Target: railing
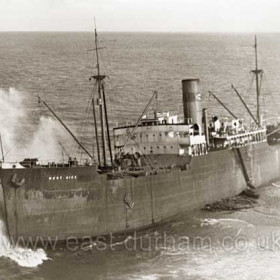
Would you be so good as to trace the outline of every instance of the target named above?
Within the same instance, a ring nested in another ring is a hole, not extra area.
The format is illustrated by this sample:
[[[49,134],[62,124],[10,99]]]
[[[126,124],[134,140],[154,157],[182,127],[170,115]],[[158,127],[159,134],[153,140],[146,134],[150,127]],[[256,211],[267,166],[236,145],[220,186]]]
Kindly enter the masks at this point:
[[[0,168],[19,168],[40,167],[61,167],[82,166],[89,166],[95,164],[87,158],[84,159],[76,160],[75,159],[66,161],[54,159],[50,159],[34,161],[33,160],[27,161],[29,160],[19,161],[9,161],[1,162],[0,160]]]

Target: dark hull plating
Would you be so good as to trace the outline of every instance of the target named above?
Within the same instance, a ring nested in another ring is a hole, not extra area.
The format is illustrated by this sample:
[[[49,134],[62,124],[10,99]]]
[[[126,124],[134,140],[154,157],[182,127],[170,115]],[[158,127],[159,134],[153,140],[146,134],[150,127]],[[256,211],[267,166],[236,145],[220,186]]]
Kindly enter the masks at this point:
[[[134,178],[126,178],[111,180],[107,180],[107,176],[98,174],[94,167],[40,168],[14,169],[0,169],[1,186],[0,197],[0,209],[5,217],[9,234],[14,238],[34,239],[38,238],[64,240],[72,236],[79,238],[102,235],[149,227],[155,223],[159,223],[175,215],[201,206],[214,201],[237,194],[247,187],[238,156],[234,150],[221,150],[197,157],[193,157],[186,170],[168,170],[164,173],[150,175]],[[258,186],[266,184],[280,176],[280,146],[270,146],[266,143],[257,143],[240,148],[246,167],[254,185]],[[13,178],[23,183],[15,186]]]

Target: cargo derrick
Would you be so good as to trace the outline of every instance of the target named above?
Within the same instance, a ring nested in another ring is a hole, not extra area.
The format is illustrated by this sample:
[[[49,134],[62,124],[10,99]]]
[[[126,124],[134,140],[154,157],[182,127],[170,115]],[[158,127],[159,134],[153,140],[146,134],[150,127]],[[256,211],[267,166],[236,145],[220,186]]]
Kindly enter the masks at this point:
[[[149,167],[153,169],[161,168],[184,167],[190,162],[190,157],[194,156],[203,155],[207,153],[206,139],[202,127],[202,113],[200,104],[201,96],[198,90],[199,79],[188,79],[182,81],[183,95],[184,121],[180,121],[177,115],[172,115],[168,112],[162,113],[155,111],[152,117],[148,117],[148,115],[143,115],[139,122],[134,126],[122,126],[114,128],[115,153],[119,162],[119,169],[128,169]]]
[[[54,163],[43,165],[35,157],[14,163],[4,162],[0,166],[0,211],[4,214],[7,231],[10,238],[28,240],[66,240],[70,235],[81,239],[86,236],[96,236],[118,233],[150,227],[155,224],[164,222],[178,214],[201,207],[209,203],[238,194],[249,186],[261,186],[279,177],[280,159],[279,146],[269,146],[266,142],[265,129],[257,125],[249,130],[231,111],[232,120],[208,116],[205,108],[201,110],[201,96],[198,89],[199,79],[187,79],[182,81],[183,95],[183,120],[169,113],[159,113],[157,106],[151,117],[147,113],[151,103],[158,100],[155,92],[135,125],[127,125],[116,127],[113,132],[115,143],[115,159],[112,158],[110,150],[110,139],[104,85],[105,75],[101,75],[98,61],[97,62],[97,74],[93,76],[95,93],[91,99],[95,129],[94,151],[97,150],[98,165],[88,162],[79,164],[75,159],[66,164]],[[87,150],[60,119],[60,122],[89,157],[93,154]],[[97,32],[95,28],[95,52],[98,60]],[[259,109],[256,121],[261,124]],[[4,152],[1,146],[2,161],[4,161]],[[259,75],[260,71],[256,68],[255,74]],[[97,123],[102,127],[97,129]]]
[[[202,156],[210,152],[223,149],[229,149],[259,142],[266,142],[266,129],[257,127],[252,130],[248,130],[245,126],[242,120],[238,119],[227,107],[227,109],[235,119],[229,120],[225,118],[212,117],[208,123],[207,108],[201,109],[201,95],[199,92],[199,79],[186,79],[182,81],[183,107],[184,119],[180,121],[177,115],[171,115],[169,112],[161,113],[157,111],[151,119],[146,115],[142,116],[141,121],[135,125],[123,126],[113,128],[116,158],[118,161],[119,170],[137,170],[145,168],[157,169],[172,168],[187,168],[192,157]],[[216,100],[219,99],[215,96]]]

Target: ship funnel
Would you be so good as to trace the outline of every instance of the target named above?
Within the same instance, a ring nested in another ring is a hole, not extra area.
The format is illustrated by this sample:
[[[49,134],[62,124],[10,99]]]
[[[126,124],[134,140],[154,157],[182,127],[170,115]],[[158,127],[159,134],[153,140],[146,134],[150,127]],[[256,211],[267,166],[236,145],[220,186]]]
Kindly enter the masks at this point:
[[[188,124],[192,123],[195,124],[195,123],[202,127],[202,114],[200,100],[201,102],[201,96],[198,91],[199,85],[199,79],[195,78],[196,79],[188,79],[182,80],[183,101],[184,117],[184,122]]]

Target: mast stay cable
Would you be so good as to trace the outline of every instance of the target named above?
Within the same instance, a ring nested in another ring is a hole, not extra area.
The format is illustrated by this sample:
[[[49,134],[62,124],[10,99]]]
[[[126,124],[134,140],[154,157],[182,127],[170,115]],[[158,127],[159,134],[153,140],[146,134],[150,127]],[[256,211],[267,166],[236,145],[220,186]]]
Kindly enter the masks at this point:
[[[40,96],[38,96],[38,100],[40,104],[42,102],[45,106],[55,117],[67,131],[77,143],[85,152],[90,158],[94,158],[93,157],[81,143],[77,138],[72,132],[64,123],[57,115],[49,106]]]

